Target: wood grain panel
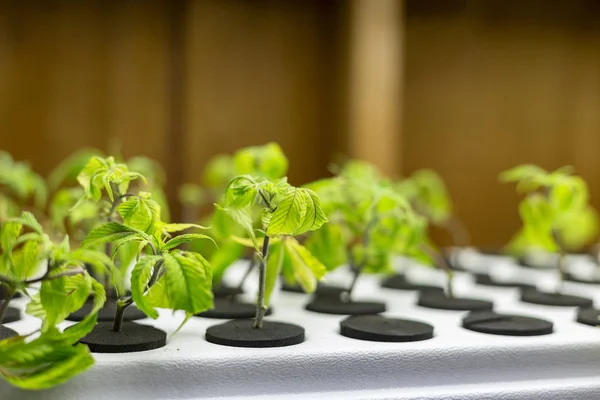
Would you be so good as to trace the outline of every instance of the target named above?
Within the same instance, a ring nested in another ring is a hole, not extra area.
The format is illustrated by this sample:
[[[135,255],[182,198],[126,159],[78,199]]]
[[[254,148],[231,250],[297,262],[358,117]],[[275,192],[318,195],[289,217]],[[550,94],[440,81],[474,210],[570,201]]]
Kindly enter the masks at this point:
[[[513,186],[499,184],[496,177],[500,171],[523,162],[537,163],[549,169],[570,163],[590,182],[595,205],[600,207],[598,162],[593,150],[598,145],[600,126],[597,110],[600,105],[600,55],[595,49],[598,38],[598,25],[590,16],[597,8],[589,2],[582,1],[565,3],[500,1],[479,2],[475,1],[450,2],[441,10],[432,2],[409,1],[407,27],[406,81],[403,168],[406,173],[421,167],[431,167],[438,170],[447,180],[456,204],[457,212],[471,229],[474,244],[494,245],[503,244],[518,227],[516,206],[518,199]]]
[[[145,154],[164,162],[164,144],[167,126],[167,21],[163,18],[166,8],[166,3],[140,1],[32,2],[27,1],[1,4],[0,46],[0,147],[12,152],[17,159],[29,159],[35,168],[45,174],[69,153],[83,146],[92,146],[107,150],[110,142],[117,138],[121,142],[124,155]]]
[[[338,110],[333,102],[337,82],[334,68],[328,66],[337,64],[336,49],[331,46],[333,25],[326,25],[331,21],[335,2],[310,1],[300,2],[260,1],[228,1],[193,1],[187,14],[187,65],[185,151],[185,180],[200,181],[203,167],[210,157],[217,153],[234,151],[237,147],[279,141],[290,160],[290,181],[300,183],[323,175],[336,145],[333,139],[338,136],[332,129],[332,122],[338,118]]]

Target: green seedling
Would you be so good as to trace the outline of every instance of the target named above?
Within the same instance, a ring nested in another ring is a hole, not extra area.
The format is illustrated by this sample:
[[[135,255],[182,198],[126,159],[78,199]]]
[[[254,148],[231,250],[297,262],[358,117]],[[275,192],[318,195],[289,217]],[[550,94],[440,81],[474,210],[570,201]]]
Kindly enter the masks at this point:
[[[139,195],[129,196],[115,207],[116,212],[122,222],[108,222],[93,229],[83,242],[83,246],[92,248],[105,244],[112,244],[112,257],[116,256],[119,248],[128,244],[134,244],[137,250],[136,257],[137,262],[133,268],[131,276],[131,296],[121,296],[117,301],[117,308],[113,328],[115,332],[120,332],[125,309],[135,302],[138,308],[150,318],[156,319],[158,315],[156,308],[162,308],[185,311],[188,317],[213,307],[211,287],[212,273],[208,261],[198,253],[179,250],[180,245],[198,239],[212,239],[204,234],[188,233],[173,237],[173,233],[195,228],[206,229],[198,225],[192,224],[166,223],[161,221],[160,205],[145,192]]]
[[[430,223],[443,228],[450,233],[454,245],[463,247],[469,244],[469,236],[468,232],[460,220],[453,215],[453,204],[445,184],[441,177],[434,170],[423,169],[414,172],[407,178],[400,181],[396,186],[397,191],[408,199],[415,211],[426,218]]]
[[[395,254],[402,254],[424,260],[430,259],[421,247],[425,239],[426,225],[425,219],[415,213],[407,200],[396,191],[390,183],[381,178],[375,169],[369,164],[359,161],[351,161],[342,168],[335,177],[322,180],[308,185],[320,195],[324,209],[330,223],[310,236],[306,243],[307,248],[330,270],[344,264],[348,264],[353,274],[353,278],[347,290],[347,301],[351,300],[352,292],[361,273],[392,273],[391,259]]]
[[[134,193],[127,193],[131,182],[135,180],[146,180],[140,173],[130,171],[127,165],[122,163],[117,163],[113,157],[103,158],[94,155],[88,162],[78,175],[77,179],[84,193],[70,210],[74,214],[82,206],[88,207],[89,202],[94,202],[100,212],[101,219],[108,222],[112,222],[118,217],[117,208],[123,201],[131,197],[136,197]],[[129,266],[128,262],[120,265],[120,274],[115,273],[107,275],[104,284],[107,293],[113,284],[119,293],[124,292],[122,277]],[[105,253],[110,256],[113,252],[110,243],[105,246]],[[113,279],[118,277],[122,279]]]
[[[589,199],[588,186],[581,177],[572,174],[572,168],[565,167],[549,172],[539,167],[532,165],[522,165],[501,173],[500,180],[504,182],[517,182],[517,191],[525,196],[519,207],[519,211],[523,225],[518,234],[513,238],[509,247],[513,252],[522,253],[532,249],[558,253],[557,268],[560,275],[560,284],[555,291],[559,292],[567,272],[566,261],[566,252],[580,249],[593,240],[597,232],[597,219],[595,213],[588,203]]]
[[[243,228],[249,240],[243,242],[250,245],[254,251],[259,267],[259,280],[256,310],[255,328],[262,328],[264,315],[268,307],[273,289],[282,269],[290,270],[308,293],[315,290],[317,281],[325,274],[326,269],[308,250],[297,241],[294,237],[320,228],[327,220],[322,208],[320,198],[314,191],[289,185],[286,179],[272,181],[264,178],[243,175],[235,178],[230,182],[225,192],[224,207],[217,206]],[[252,215],[258,211],[261,215],[261,229],[257,232],[253,224]]]
[[[88,274],[83,265],[92,263],[100,272],[109,269],[111,262],[103,253],[84,249],[70,250],[68,236],[59,244],[54,244],[31,213],[23,212],[20,217],[10,219],[3,224],[0,234],[1,249],[0,264],[0,284],[4,285],[10,294],[0,307],[0,321],[8,308],[12,295],[18,290],[30,295],[33,285],[39,285],[39,289],[27,306],[28,313],[43,320],[40,329],[24,335],[17,335],[0,341],[0,376],[11,384],[29,390],[45,389],[62,383],[89,368],[94,361],[87,347],[76,342],[91,331],[96,323],[97,313],[103,305],[106,298],[104,288]],[[74,325],[66,332],[59,331],[57,327],[71,313],[79,309],[93,292],[94,302],[91,313],[80,322]]]
[[[185,185],[180,192],[180,199],[191,207],[185,207],[185,213],[194,217],[200,201],[208,199],[213,202],[223,202],[222,196],[231,180],[235,177],[241,175],[247,175],[272,180],[282,179],[288,171],[288,160],[279,145],[275,143],[269,143],[265,145],[242,148],[232,155],[218,155],[209,162],[204,172],[203,183],[206,189],[203,191],[196,186],[189,184]],[[212,228],[211,235],[219,245],[217,249],[199,249],[211,255],[210,262],[213,269],[214,286],[218,287],[227,268],[244,255],[244,246],[230,238],[245,236],[246,234],[243,228],[235,223],[226,213],[217,208],[207,219]],[[247,270],[237,286],[240,291],[257,262],[251,255]],[[261,229],[261,212],[255,208],[251,214],[254,228]]]
[[[22,162],[15,162],[9,153],[0,150],[0,223],[4,221],[8,218],[18,216],[20,211],[27,205],[27,201],[33,198],[36,209],[42,209],[46,203],[47,193],[47,189],[44,180],[37,174],[31,170],[30,166]]]

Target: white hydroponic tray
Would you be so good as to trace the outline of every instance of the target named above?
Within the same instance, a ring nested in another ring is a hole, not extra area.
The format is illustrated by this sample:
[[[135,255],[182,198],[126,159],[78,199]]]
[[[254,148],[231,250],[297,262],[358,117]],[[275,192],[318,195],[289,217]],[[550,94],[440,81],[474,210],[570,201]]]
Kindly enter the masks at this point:
[[[473,332],[460,327],[465,312],[434,310],[415,306],[418,293],[379,288],[379,277],[365,276],[358,282],[355,299],[380,299],[388,304],[387,315],[426,321],[435,327],[435,338],[426,341],[406,343],[386,343],[362,341],[339,336],[339,322],[344,316],[318,314],[303,310],[309,296],[281,292],[274,297],[274,314],[267,318],[301,324],[306,330],[306,340],[303,344],[283,348],[257,349],[226,347],[205,342],[205,328],[223,321],[194,318],[162,349],[138,353],[96,355],[97,365],[66,384],[46,392],[23,392],[0,382],[0,399],[88,400],[244,398],[269,399],[279,398],[294,399],[503,399],[600,399],[600,329],[574,322],[575,309],[532,305],[519,302],[519,290],[474,285],[470,274],[456,273],[456,294],[493,300],[496,311],[541,317],[553,321],[555,332],[546,336],[522,337],[497,336]],[[553,271],[533,271],[519,267],[503,257],[490,257],[470,252],[462,255],[464,263],[474,269],[489,269],[497,277],[519,276],[539,284],[540,288],[552,288],[557,281]],[[404,263],[408,275],[424,282],[443,282],[443,274]],[[164,312],[157,321],[141,320],[172,333],[184,317]],[[582,284],[567,284],[565,292],[593,297],[600,306],[600,287]],[[23,334],[37,327],[35,319],[28,317],[9,326]],[[585,257],[572,257],[572,268],[586,274],[594,267]],[[334,283],[348,278],[341,269],[328,280]],[[234,283],[244,266],[231,269],[229,277]],[[256,282],[248,281],[247,290]]]

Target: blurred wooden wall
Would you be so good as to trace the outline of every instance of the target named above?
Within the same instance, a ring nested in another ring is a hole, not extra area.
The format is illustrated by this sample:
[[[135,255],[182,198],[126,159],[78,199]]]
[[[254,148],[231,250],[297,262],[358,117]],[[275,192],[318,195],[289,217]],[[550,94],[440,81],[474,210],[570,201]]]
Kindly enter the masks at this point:
[[[593,204],[600,210],[600,158],[596,155],[600,143],[600,2],[590,0],[551,2],[540,0],[461,0],[407,0],[405,78],[402,169],[405,174],[422,167],[430,167],[439,171],[447,181],[456,203],[457,212],[471,230],[474,242],[483,245],[493,245],[506,242],[519,225],[514,185],[500,184],[497,179],[499,172],[520,163],[536,163],[549,169],[570,163],[590,184]]]
[[[72,151],[85,145],[108,149],[110,142],[119,139],[124,155],[146,154],[166,165],[172,199],[180,182],[199,181],[202,167],[213,154],[272,140],[279,141],[291,160],[290,180],[297,183],[322,176],[334,155],[347,152],[366,156],[397,177],[422,167],[436,168],[447,180],[459,215],[468,224],[476,245],[503,244],[518,227],[515,188],[496,182],[499,171],[522,162],[533,162],[549,168],[571,163],[590,182],[594,204],[600,209],[600,159],[595,155],[600,146],[600,17],[600,3],[590,0],[551,2],[539,0],[373,0],[333,1],[311,0],[136,0],[118,1],[0,0],[0,148],[11,151],[17,159],[27,159],[44,174]]]

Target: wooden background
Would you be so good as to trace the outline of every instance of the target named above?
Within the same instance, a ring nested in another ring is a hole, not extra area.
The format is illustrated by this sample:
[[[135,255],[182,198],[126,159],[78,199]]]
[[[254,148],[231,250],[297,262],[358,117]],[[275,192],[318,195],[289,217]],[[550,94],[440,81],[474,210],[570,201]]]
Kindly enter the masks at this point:
[[[369,158],[395,177],[423,167],[435,168],[444,176],[455,200],[457,213],[469,226],[475,245],[502,245],[518,227],[515,188],[497,183],[498,172],[521,162],[534,162],[551,169],[569,163],[590,182],[594,205],[600,207],[600,79],[600,2],[590,0],[551,2],[539,0],[406,0],[298,1],[236,0],[16,1],[0,0],[0,148],[12,152],[16,159],[28,159],[35,169],[45,174],[71,151],[87,145],[105,149],[117,138],[125,155],[146,154],[165,164],[169,178],[169,190],[172,200],[179,183],[200,180],[202,167],[213,154],[272,140],[279,141],[291,160],[290,179],[297,184],[327,174],[327,164],[339,153]]]

